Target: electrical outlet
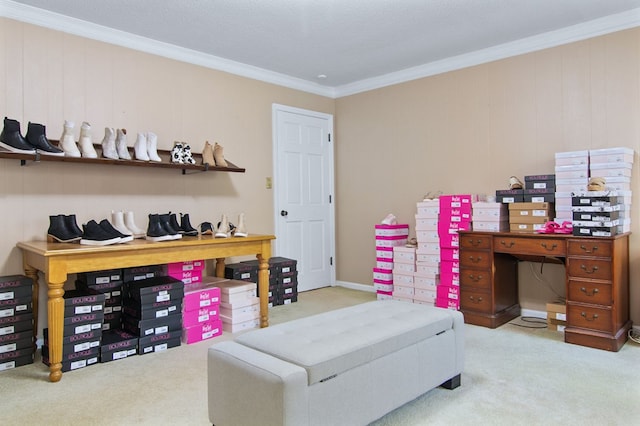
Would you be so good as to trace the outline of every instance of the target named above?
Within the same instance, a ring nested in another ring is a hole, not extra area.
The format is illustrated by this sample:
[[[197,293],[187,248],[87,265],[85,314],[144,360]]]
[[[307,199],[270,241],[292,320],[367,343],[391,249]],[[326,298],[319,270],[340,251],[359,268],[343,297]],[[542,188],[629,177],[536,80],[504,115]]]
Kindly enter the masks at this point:
[[[270,177],[266,177],[266,189],[272,189],[272,178]]]

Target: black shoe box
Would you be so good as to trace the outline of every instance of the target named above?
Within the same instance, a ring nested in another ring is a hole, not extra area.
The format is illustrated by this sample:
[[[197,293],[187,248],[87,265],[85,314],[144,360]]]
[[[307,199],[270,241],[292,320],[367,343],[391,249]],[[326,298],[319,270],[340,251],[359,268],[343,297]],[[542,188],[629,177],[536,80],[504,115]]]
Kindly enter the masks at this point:
[[[4,371],[28,364],[32,364],[34,361],[34,354],[35,352],[33,347],[2,353],[0,353],[0,371]]]
[[[138,354],[142,355],[154,352],[160,352],[175,347],[180,346],[181,342],[182,330],[172,331],[163,334],[153,335],[145,337],[140,337],[138,343]]]
[[[284,274],[296,271],[297,267],[297,260],[281,257],[276,256],[269,259],[269,264],[275,269],[277,274]]]
[[[515,190],[496,190],[496,201],[500,203],[505,203],[524,202],[524,189],[517,189]]]
[[[116,282],[123,282],[123,274],[122,269],[112,269],[110,270],[96,271],[90,272],[86,272],[77,274],[77,280],[88,286],[92,286],[111,283]]]
[[[75,370],[95,364],[98,362],[100,349],[99,346],[84,351],[66,354],[63,353],[62,360],[62,366],[61,371],[66,372]],[[48,345],[42,345],[42,361],[45,365],[50,366],[49,353],[49,349]]]
[[[293,294],[297,295],[298,291],[298,285],[297,281],[295,281],[287,284],[283,284],[278,290],[278,297],[282,300],[285,296]]]
[[[123,314],[141,320],[155,319],[165,317],[182,311],[182,299],[178,300],[159,302],[148,305],[141,305],[137,302],[131,299],[125,299],[123,302]]]
[[[584,221],[605,222],[609,222],[620,218],[620,211],[604,211],[600,212],[596,211],[573,211],[573,221]]]
[[[90,289],[82,290],[67,290],[63,296],[65,305],[64,312],[64,316],[68,317],[96,312],[104,312],[105,295],[94,290]]]
[[[123,287],[123,295],[124,299],[132,299],[138,302],[142,305],[149,305],[154,303],[177,300],[181,300],[184,295],[184,283],[181,281],[169,276],[161,276],[148,278],[132,282],[127,282]]]
[[[120,311],[117,312],[105,313],[103,321],[102,330],[104,331],[117,330],[122,328],[122,321],[123,313]]]
[[[281,299],[280,299],[282,303],[280,304],[286,305],[292,303],[297,302],[298,296],[297,292],[294,293],[286,294],[283,295]]]
[[[116,313],[121,313],[122,311],[122,297],[118,296],[113,298],[106,299],[105,304],[104,310],[105,314]]]
[[[77,279],[75,283],[77,289],[83,290],[92,289],[96,291],[105,295],[105,304],[110,298],[121,297],[122,295],[122,288],[123,282],[122,280],[109,282],[110,283],[97,284],[89,285]]]
[[[160,265],[153,265],[137,267],[125,268],[123,270],[123,281],[126,283],[142,280],[150,278],[168,276],[168,264],[162,264]]]
[[[31,289],[33,284],[32,279],[23,275],[12,275],[8,276],[0,276],[0,293],[2,293],[18,288],[26,287]],[[0,300],[2,299],[0,296]]]
[[[84,333],[68,336],[63,336],[62,346],[63,344],[63,354],[77,353],[88,350],[92,348],[99,347],[100,345],[102,334],[102,329],[98,330],[94,330]],[[44,344],[48,346],[49,345],[48,332],[48,328],[43,329],[44,340]]]
[[[28,330],[33,330],[33,312],[26,313],[12,316],[0,317],[0,335],[10,334]]]
[[[22,297],[4,300],[0,300],[0,317],[5,317],[18,315],[26,313],[32,312],[33,302],[32,296],[25,296]]]
[[[284,273],[279,276],[277,280],[278,282],[278,286],[281,287],[281,286],[294,283],[295,284],[297,284],[297,278],[298,274],[297,270],[292,272]]]
[[[144,337],[152,335],[157,335],[164,334],[168,332],[181,330],[182,326],[182,314],[179,312],[161,318],[145,320],[141,320],[125,315],[123,319],[122,328],[126,331],[137,336]]]
[[[89,314],[74,315],[74,316],[64,318],[63,336],[75,335],[88,332],[94,330],[102,330],[104,315],[104,311],[96,311]]]
[[[618,234],[618,226],[604,227],[600,227],[590,226],[586,227],[573,225],[572,235],[577,236],[605,237],[610,237],[614,236]]]
[[[25,330],[25,331],[9,334],[4,335],[0,335],[0,353],[5,353],[27,348],[34,348],[34,343],[33,330]]]
[[[0,288],[0,300],[9,300],[27,297],[31,297],[33,293],[30,284],[25,286],[8,287]]]
[[[618,196],[596,196],[582,195],[580,196],[572,196],[572,206],[592,206],[605,207],[612,206],[618,204]]]
[[[242,262],[225,265],[225,270],[224,274],[225,278],[253,282],[257,282],[258,272],[258,266],[257,261],[255,263],[247,262]]]
[[[122,330],[111,330],[103,334],[102,343],[100,349],[100,362],[103,363],[121,359],[137,354],[138,336],[133,335]]]
[[[555,188],[550,188],[548,189],[525,189],[523,194],[524,202],[547,202],[551,203],[555,202]]]
[[[525,183],[525,189],[551,189],[555,190],[556,180],[555,174],[547,174],[545,175],[530,175],[524,177]]]

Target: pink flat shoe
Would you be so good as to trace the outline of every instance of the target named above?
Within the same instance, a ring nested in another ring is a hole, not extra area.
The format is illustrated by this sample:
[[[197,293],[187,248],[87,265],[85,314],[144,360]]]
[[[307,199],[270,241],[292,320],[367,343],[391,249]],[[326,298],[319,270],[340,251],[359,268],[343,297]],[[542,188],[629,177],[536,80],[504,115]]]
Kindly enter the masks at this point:
[[[544,228],[538,230],[535,232],[540,233],[551,234],[556,233],[560,226],[559,224],[553,221],[548,221],[547,223],[546,221]]]
[[[573,229],[572,222],[570,221],[564,221],[555,231],[555,233],[560,234],[571,234],[573,233]]]

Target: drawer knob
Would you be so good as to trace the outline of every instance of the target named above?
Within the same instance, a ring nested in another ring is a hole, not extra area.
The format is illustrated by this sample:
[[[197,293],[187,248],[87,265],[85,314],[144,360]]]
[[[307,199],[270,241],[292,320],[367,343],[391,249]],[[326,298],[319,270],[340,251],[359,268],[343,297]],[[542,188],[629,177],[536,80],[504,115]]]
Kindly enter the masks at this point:
[[[505,240],[501,240],[500,243],[503,246],[507,248],[512,248],[515,244],[515,242],[513,241],[509,241],[508,245],[507,242]]]
[[[470,301],[477,304],[482,302],[483,300],[483,298],[481,296],[476,299],[474,296],[469,296]]]
[[[584,251],[586,253],[591,253],[595,252],[598,248],[598,246],[593,246],[590,251],[584,244],[581,244],[580,247],[580,249]]]
[[[585,273],[592,274],[598,271],[598,266],[592,266],[594,267],[590,270],[588,270],[586,265],[582,264],[580,267],[581,269],[585,271]]]
[[[585,312],[581,312],[581,316],[585,318],[585,320],[590,321],[594,321],[598,318],[598,314],[593,314],[591,318],[588,318],[586,313]]]
[[[547,244],[548,243],[541,243],[541,246],[547,250],[550,251],[554,250],[557,246],[557,244],[555,243],[552,244],[550,248]]]
[[[481,280],[482,280],[482,275],[475,276],[474,274],[468,274],[469,278],[473,281],[478,282]]]
[[[594,296],[599,293],[599,292],[598,288],[594,288],[593,291],[589,292],[587,290],[585,287],[581,287],[580,290],[582,292],[586,294],[584,295],[591,296],[589,297]]]
[[[482,256],[475,257],[471,256],[469,256],[469,260],[473,263],[478,263],[482,261]]]

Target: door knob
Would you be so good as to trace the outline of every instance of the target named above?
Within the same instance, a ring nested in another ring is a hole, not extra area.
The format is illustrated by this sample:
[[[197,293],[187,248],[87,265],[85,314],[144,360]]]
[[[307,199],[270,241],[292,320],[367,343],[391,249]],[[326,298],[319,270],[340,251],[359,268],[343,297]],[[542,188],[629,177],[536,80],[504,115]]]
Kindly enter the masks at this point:
[[[288,214],[288,212],[284,210],[283,210],[280,212],[281,216],[286,217]]]

